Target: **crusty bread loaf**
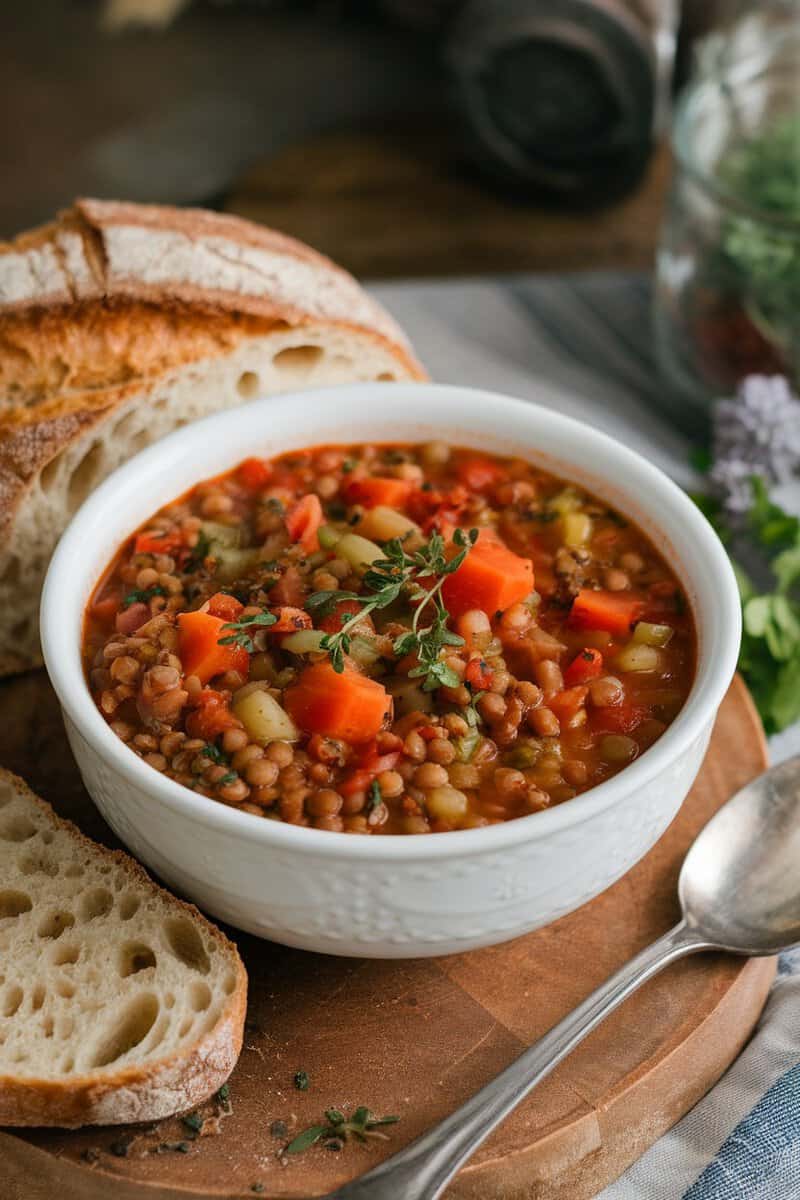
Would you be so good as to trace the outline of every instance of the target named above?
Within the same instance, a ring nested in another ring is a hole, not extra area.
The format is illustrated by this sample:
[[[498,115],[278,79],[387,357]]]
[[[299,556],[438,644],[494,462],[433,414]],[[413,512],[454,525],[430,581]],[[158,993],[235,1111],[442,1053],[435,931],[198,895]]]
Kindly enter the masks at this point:
[[[261,395],[360,380],[424,378],[400,329],[347,273],[299,242],[246,221],[203,211],[82,200],[53,223],[0,248],[0,675],[40,663],[36,614],[42,578],[57,538],[75,509],[100,480],[139,449],[186,422]]]
[[[0,1126],[113,1124],[156,1119],[189,1109],[211,1096],[229,1076],[241,1048],[246,1000],[246,974],[235,947],[195,909],[158,888],[129,856],[97,846],[60,818],[17,777],[0,770]]]

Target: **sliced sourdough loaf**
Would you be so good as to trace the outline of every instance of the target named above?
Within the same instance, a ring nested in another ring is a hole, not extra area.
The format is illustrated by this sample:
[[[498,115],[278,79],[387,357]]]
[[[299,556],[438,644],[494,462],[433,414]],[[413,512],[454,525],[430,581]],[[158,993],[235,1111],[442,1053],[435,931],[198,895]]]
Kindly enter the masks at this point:
[[[53,223],[0,248],[0,675],[40,663],[36,615],[42,579],[57,538],[82,500],[108,473],[140,449],[180,425],[217,410],[233,407],[255,396],[355,381],[425,378],[401,330],[346,272],[299,242],[246,221],[203,211],[81,200]]]
[[[131,858],[89,842],[74,826],[62,820],[17,777],[0,770],[0,1125],[71,1127],[153,1120],[189,1109],[211,1096],[229,1076],[241,1049],[247,988],[245,971],[235,947],[192,906],[180,902],[156,886]]]

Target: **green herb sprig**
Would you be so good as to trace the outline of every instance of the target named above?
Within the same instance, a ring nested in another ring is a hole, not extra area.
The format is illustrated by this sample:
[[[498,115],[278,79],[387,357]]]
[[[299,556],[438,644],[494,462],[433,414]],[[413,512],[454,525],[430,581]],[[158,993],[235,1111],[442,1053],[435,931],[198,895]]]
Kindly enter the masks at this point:
[[[165,588],[159,584],[146,589],[134,589],[122,598],[121,605],[123,609],[127,609],[133,604],[138,602],[147,603],[155,596],[164,596],[167,594]]]
[[[440,533],[435,532],[423,546],[410,553],[404,547],[400,539],[393,539],[384,545],[385,558],[372,562],[364,577],[365,592],[319,591],[308,598],[306,607],[321,614],[332,611],[338,601],[355,600],[362,608],[346,621],[337,633],[326,634],[320,647],[328,652],[334,669],[340,673],[344,670],[344,657],[350,650],[351,632],[370,612],[388,607],[404,593],[415,607],[411,628],[394,640],[393,651],[400,657],[416,652],[420,664],[409,672],[409,676],[423,678],[423,690],[430,691],[441,686],[457,687],[461,680],[439,656],[446,646],[463,646],[463,638],[447,629],[449,615],[441,596],[441,589],[447,576],[458,570],[478,536],[477,528],[467,532],[456,528],[452,538],[458,552],[449,559],[446,555],[446,542]],[[433,604],[433,616],[429,625],[420,626],[421,617]]]
[[[277,619],[275,614],[264,612],[248,616],[242,617],[235,621],[224,624],[222,629],[232,631],[226,636],[218,639],[218,645],[234,645],[244,648],[250,653],[255,653],[256,647],[251,634],[260,628],[268,627],[276,623]]]
[[[381,1128],[397,1123],[400,1119],[397,1115],[376,1118],[366,1106],[359,1106],[349,1118],[335,1108],[326,1109],[324,1122],[310,1126],[295,1137],[284,1149],[285,1154],[299,1154],[305,1152],[318,1142],[325,1139],[334,1139],[344,1142],[353,1137],[364,1144],[371,1138],[385,1139],[387,1135],[381,1132]]]

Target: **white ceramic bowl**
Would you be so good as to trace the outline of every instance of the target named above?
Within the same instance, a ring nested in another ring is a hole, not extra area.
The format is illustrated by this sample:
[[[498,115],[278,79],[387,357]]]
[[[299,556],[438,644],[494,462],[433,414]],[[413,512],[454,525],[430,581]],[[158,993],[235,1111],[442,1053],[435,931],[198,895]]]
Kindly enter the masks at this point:
[[[140,454],[110,477],[84,504],[61,539],[45,582],[41,622],[45,661],[63,709],[69,738],[88,790],[108,823],[132,852],[164,880],[208,912],[244,930],[294,946],[341,955],[397,957],[451,953],[500,942],[555,920],[603,891],[648,851],[674,817],[699,769],[716,714],[734,671],[740,636],[740,611],[735,582],[726,554],[707,522],[680,489],[647,461],[595,430],[541,407],[485,392],[423,384],[369,384],[265,399],[187,426]],[[83,610],[98,578],[122,541],[152,513],[200,480],[221,473],[252,453],[271,455],[313,444],[436,439],[500,453],[516,453],[591,490],[639,522],[684,581],[699,630],[699,660],[696,681],[682,712],[657,743],[620,774],[563,805],[503,824],[441,835],[363,837],[339,835],[253,817],[196,794],[148,767],[112,733],[94,705],[83,675],[79,650]]]

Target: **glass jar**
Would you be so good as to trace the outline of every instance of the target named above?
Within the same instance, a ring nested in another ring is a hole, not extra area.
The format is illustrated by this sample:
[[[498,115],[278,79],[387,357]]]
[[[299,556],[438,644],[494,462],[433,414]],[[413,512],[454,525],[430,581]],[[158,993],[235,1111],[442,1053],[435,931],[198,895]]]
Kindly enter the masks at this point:
[[[702,425],[712,399],[732,392],[746,375],[781,373],[800,384],[800,21],[796,16],[789,26],[766,28],[763,38],[745,40],[740,53],[719,56],[712,68],[689,84],[677,103],[674,125],[675,174],[663,225],[656,266],[655,319],[657,354],[668,384],[672,411],[685,426]]]

